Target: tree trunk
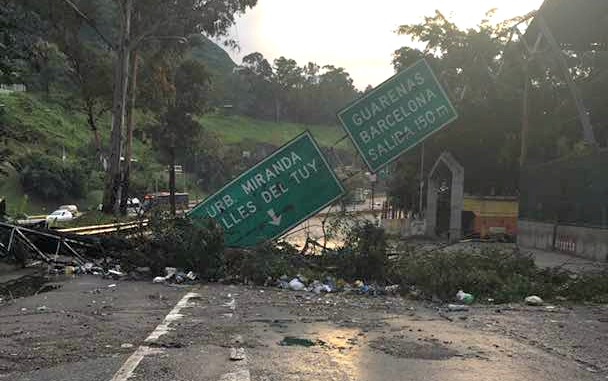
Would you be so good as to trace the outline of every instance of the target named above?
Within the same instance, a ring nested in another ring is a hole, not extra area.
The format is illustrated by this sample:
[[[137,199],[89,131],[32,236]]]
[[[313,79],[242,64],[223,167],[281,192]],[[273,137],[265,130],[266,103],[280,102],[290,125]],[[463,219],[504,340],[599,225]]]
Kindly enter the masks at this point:
[[[278,123],[280,122],[280,110],[281,112],[280,102],[278,98],[279,97],[275,97],[275,122]]]
[[[118,52],[114,68],[114,86],[112,116],[112,125],[110,145],[110,150],[109,169],[106,174],[103,204],[103,212],[118,214],[121,186],[121,155],[122,135],[125,118],[129,64],[129,51],[128,47],[129,43],[131,20],[132,0],[122,0],[121,6],[120,29]]]
[[[520,155],[519,162],[520,168],[523,168],[525,164],[527,159],[528,145],[529,123],[529,96],[530,88],[529,65],[527,60],[524,64],[524,84],[523,97],[522,118],[521,141]]]
[[[101,140],[94,113],[93,109],[90,105],[87,109],[87,120],[94,137],[94,143],[96,151],[96,158],[101,162]]]
[[[120,204],[120,208],[121,214],[126,215],[127,213],[127,206],[129,195],[129,187],[131,166],[132,152],[133,125],[136,96],[137,77],[138,63],[137,64],[138,56],[137,48],[132,51],[132,56],[130,62],[130,83],[129,87],[130,95],[129,103],[127,111],[126,150],[122,179],[122,188]]]
[[[169,180],[170,194],[170,205],[171,215],[174,216],[176,215],[176,202],[175,195],[176,191],[175,170],[175,146],[173,140],[171,146],[169,150],[170,158]]]

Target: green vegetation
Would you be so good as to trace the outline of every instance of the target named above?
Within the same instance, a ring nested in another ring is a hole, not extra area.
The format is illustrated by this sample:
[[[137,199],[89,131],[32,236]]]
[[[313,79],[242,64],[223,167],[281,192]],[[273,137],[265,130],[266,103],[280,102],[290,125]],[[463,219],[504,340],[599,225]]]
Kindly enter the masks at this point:
[[[200,120],[204,128],[217,134],[221,141],[226,144],[231,144],[242,143],[248,141],[254,143],[266,143],[279,146],[291,140],[304,131],[309,130],[321,146],[330,147],[346,134],[340,126],[329,126],[309,125],[283,122],[277,123],[249,118],[241,116],[223,116],[216,114],[211,114],[203,117]],[[351,145],[345,141],[342,141],[337,147],[343,148]]]

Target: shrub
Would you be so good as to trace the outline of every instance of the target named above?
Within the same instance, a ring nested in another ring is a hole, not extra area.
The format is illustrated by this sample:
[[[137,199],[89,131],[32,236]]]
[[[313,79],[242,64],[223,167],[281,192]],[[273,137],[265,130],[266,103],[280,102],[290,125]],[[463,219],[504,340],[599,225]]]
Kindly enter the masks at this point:
[[[347,234],[344,247],[334,253],[327,252],[322,264],[326,267],[336,267],[336,276],[349,280],[360,279],[369,282],[369,281],[384,282],[386,278],[386,269],[388,261],[387,244],[384,230],[367,221],[360,224],[355,225]]]
[[[18,163],[20,168],[20,180],[23,187],[24,191],[38,196],[43,199],[59,200],[64,199],[66,195],[76,198],[84,197],[86,193],[86,181],[87,177],[84,171],[79,165],[75,165],[41,153],[31,153],[20,158]]]
[[[157,210],[152,213],[150,224],[152,238],[148,243],[145,251],[150,255],[151,260],[148,264],[156,275],[162,274],[164,267],[171,266],[194,271],[204,280],[216,280],[222,277],[225,269],[223,233],[219,225],[211,219],[195,223],[189,218],[178,217],[174,218],[169,216],[166,212]]]
[[[252,282],[256,284],[264,284],[268,278],[276,279],[284,275],[295,275],[297,268],[292,266],[294,256],[297,255],[297,250],[292,246],[286,243],[277,244],[273,242],[267,242],[250,251],[242,251],[237,255],[240,255],[240,261],[236,262],[233,269],[238,271],[238,276],[243,280],[247,282]]]
[[[400,281],[403,290],[413,285],[427,296],[436,296],[444,300],[452,300],[459,289],[474,294],[479,301],[489,297],[500,303],[523,300],[526,296],[537,295],[547,300],[560,296],[575,301],[591,301],[600,302],[608,300],[608,274],[585,274],[575,275],[560,268],[540,269],[536,266],[532,257],[516,251],[484,250],[479,252],[459,251],[455,252],[410,250],[400,254],[399,258],[390,270],[391,279]]]

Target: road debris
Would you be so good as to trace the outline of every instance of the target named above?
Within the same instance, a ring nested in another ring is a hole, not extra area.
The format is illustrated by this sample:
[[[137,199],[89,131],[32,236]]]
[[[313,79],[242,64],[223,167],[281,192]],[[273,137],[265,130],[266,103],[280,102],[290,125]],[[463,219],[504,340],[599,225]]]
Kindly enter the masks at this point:
[[[295,291],[301,291],[305,289],[307,287],[297,278],[293,278],[289,283],[289,288]]]
[[[472,294],[466,293],[462,290],[459,290],[456,295],[457,300],[463,304],[468,305],[472,304],[474,300],[474,298]]]
[[[246,357],[244,348],[231,348],[230,353],[230,360],[233,361],[241,361],[245,359]]]
[[[449,312],[468,311],[469,309],[470,308],[466,305],[460,304],[448,304],[447,308]]]
[[[542,306],[544,302],[543,301],[541,298],[535,295],[533,295],[525,298],[525,300],[524,300],[527,305],[534,306]]]

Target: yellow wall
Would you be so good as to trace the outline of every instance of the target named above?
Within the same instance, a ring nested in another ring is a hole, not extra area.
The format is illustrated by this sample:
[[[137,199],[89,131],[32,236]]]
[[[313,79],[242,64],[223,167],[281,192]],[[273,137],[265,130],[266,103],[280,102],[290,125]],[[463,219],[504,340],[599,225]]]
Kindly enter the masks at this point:
[[[518,201],[513,199],[505,199],[485,197],[464,196],[464,205],[463,210],[472,212],[479,217],[518,217]]]

